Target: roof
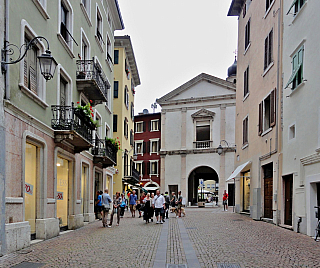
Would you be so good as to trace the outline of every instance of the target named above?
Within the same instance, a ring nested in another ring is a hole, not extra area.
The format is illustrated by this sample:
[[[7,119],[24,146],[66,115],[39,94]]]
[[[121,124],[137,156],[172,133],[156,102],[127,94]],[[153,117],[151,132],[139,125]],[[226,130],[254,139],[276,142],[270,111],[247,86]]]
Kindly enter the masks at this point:
[[[124,36],[115,36],[115,42],[114,46],[117,47],[124,47],[125,49],[130,69],[134,82],[135,86],[137,86],[141,84],[141,83],[136,62],[132,45],[130,36],[126,35]]]
[[[112,0],[114,1],[109,1],[107,2],[111,2],[110,8],[114,21],[115,30],[123,30],[125,28],[124,25],[118,2],[118,0]]]
[[[230,16],[239,16],[240,14],[245,1],[246,0],[232,0],[232,3],[231,4],[227,15]]]
[[[159,118],[161,117],[161,113],[159,111],[158,113],[154,113],[142,114],[134,115],[134,118],[147,117],[156,117],[154,118],[159,117]]]
[[[205,73],[201,73],[201,74],[192,79],[160,98],[156,100],[159,105],[164,104],[171,99],[201,81],[207,81],[207,82],[222,86],[223,87],[232,91],[231,95],[232,94],[235,94],[236,90],[236,86],[232,83],[227,81]]]

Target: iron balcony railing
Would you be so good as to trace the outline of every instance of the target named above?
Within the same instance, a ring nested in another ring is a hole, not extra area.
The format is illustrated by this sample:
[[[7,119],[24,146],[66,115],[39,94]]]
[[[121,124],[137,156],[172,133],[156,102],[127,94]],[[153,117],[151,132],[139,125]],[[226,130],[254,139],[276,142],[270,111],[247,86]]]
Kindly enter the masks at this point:
[[[124,176],[127,180],[128,178],[132,184],[136,184],[140,182],[140,176],[139,172],[135,169],[133,165],[126,165],[125,168],[124,173],[125,171]]]
[[[140,176],[139,172],[133,167],[132,168],[132,177],[139,182]]]
[[[105,139],[99,139],[97,136],[96,138],[93,142],[94,146],[92,149],[92,154],[95,156],[103,157],[107,157],[112,161],[115,166],[117,162],[117,150],[115,146],[109,141]]]
[[[51,125],[54,130],[75,131],[92,144],[92,132],[96,127],[91,121],[89,117],[84,114],[83,110],[76,107],[74,107],[74,103],[70,106],[51,105],[52,116]]]
[[[194,142],[194,148],[198,148],[200,149],[207,148],[211,148],[212,146],[212,141],[208,140],[206,141],[198,141]]]
[[[99,65],[92,60],[78,60],[76,61],[77,67],[76,76],[77,80],[94,80],[97,84],[104,97],[107,104],[108,106],[108,90],[110,89],[110,85],[107,79],[105,74]]]

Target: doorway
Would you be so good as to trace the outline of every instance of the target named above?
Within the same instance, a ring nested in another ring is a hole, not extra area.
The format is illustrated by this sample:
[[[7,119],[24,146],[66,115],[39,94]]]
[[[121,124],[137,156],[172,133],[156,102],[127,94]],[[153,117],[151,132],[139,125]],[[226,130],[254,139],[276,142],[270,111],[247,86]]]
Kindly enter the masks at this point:
[[[291,174],[283,177],[284,181],[284,196],[285,200],[284,205],[285,205],[284,212],[284,224],[287,225],[292,226],[292,204],[293,186],[293,175]]]
[[[271,163],[264,166],[263,165],[264,175],[264,217],[266,218],[273,219],[272,200],[273,202],[273,163]]]
[[[61,230],[67,230],[68,228],[68,210],[69,188],[69,161],[63,158],[59,157],[57,157],[57,195],[56,197],[57,201],[57,216],[59,220],[60,231]]]
[[[178,185],[168,185],[169,191],[170,201],[172,198],[172,192],[175,192],[176,197],[178,194]]]
[[[82,214],[87,213],[87,209],[86,208],[87,203],[86,192],[87,194],[86,188],[88,177],[88,167],[83,165],[82,168],[81,185],[81,210]]]
[[[24,198],[25,206],[25,220],[28,221],[31,229],[31,239],[36,239],[36,230],[37,208],[37,192],[38,164],[38,148],[30,143],[26,143],[25,160],[25,200]]]
[[[234,200],[235,195],[234,184],[228,184],[228,206],[234,206],[235,203],[234,202],[235,198]]]
[[[188,197],[188,202],[191,202],[191,205],[195,205],[199,201],[203,199],[205,202],[205,196],[208,194],[212,194],[215,198],[218,197],[218,191],[219,193],[218,186],[219,180],[218,175],[215,170],[209,167],[205,166],[201,166],[193,170],[190,174],[188,180],[188,191],[187,189]],[[209,191],[204,189],[202,190],[199,189],[199,180],[202,179],[204,180],[202,181],[213,180],[215,181],[215,186],[216,186],[214,191]],[[184,194],[183,192],[182,195]]]

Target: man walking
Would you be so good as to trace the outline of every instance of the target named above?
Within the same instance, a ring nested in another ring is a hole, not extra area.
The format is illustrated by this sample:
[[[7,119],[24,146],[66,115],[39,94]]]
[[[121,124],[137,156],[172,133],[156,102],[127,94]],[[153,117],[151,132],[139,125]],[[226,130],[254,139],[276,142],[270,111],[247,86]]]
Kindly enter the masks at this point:
[[[113,201],[113,209],[111,213],[111,217],[110,220],[109,225],[111,228],[112,224],[114,215],[115,213],[117,216],[117,225],[115,226],[119,226],[120,218],[120,205],[122,201],[121,197],[120,196],[120,192],[116,192],[116,195]]]
[[[183,197],[181,193],[181,191],[179,191],[178,194],[177,207],[178,205],[178,214],[177,219],[178,217],[181,218],[181,213],[182,203]]]
[[[102,213],[102,219],[103,227],[112,227],[107,225],[107,216],[110,209],[110,205],[112,202],[112,201],[109,194],[108,193],[108,189],[105,189],[103,194],[102,197],[102,210],[101,215]]]
[[[170,198],[167,191],[166,191],[164,196],[165,198],[165,218],[168,219],[168,215],[170,202]]]
[[[137,197],[136,192],[134,189],[132,193],[129,197],[129,202],[130,210],[133,218],[134,216],[135,218],[135,214],[137,202]]]
[[[227,211],[228,207],[227,203],[228,197],[228,192],[227,194],[226,190],[224,190],[223,197],[223,201],[224,211]]]
[[[165,200],[164,196],[160,195],[160,190],[157,190],[156,192],[156,196],[154,198],[154,202],[155,214],[157,221],[156,223],[159,224],[157,223],[163,224],[162,216],[163,214],[165,204]],[[159,220],[159,213],[160,215],[160,223]]]

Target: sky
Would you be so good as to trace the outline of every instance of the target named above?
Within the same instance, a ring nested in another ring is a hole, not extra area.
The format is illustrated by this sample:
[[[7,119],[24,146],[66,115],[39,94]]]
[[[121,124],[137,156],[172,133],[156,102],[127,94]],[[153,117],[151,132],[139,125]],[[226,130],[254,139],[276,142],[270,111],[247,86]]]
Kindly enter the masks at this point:
[[[232,0],[118,0],[125,27],[123,31],[116,31],[114,35],[130,35],[141,82],[136,88],[135,103],[135,114],[141,113],[144,108],[152,112],[151,105],[157,99],[187,82],[201,73],[206,73],[223,79],[227,78],[227,68],[233,64],[235,56],[234,52],[237,48],[237,17],[226,17]],[[160,112],[162,108],[158,105],[156,112]]]

